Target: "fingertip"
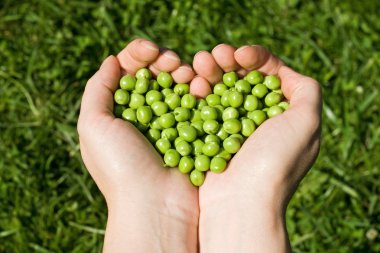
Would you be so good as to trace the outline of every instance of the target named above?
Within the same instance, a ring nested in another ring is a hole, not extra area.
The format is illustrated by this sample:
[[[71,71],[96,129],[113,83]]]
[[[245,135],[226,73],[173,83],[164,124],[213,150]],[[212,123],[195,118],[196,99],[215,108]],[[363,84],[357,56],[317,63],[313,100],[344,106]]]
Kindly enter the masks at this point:
[[[219,67],[225,72],[235,71],[240,68],[240,67],[236,60],[235,59],[234,55],[236,48],[227,44],[219,44],[213,49],[211,53]]]
[[[206,79],[200,76],[196,76],[191,82],[190,87],[190,93],[198,98],[204,98],[212,92],[210,85]]]
[[[194,78],[195,74],[193,70],[189,64],[187,64],[183,63],[183,64],[171,73],[173,78],[176,83],[188,83]]]
[[[216,83],[221,80],[223,72],[221,68],[219,67],[211,53],[210,53],[206,51],[200,51],[194,56],[193,65],[195,72],[199,75],[206,79],[209,83],[213,84]]]
[[[174,51],[166,49],[162,49],[159,55],[156,60],[152,63],[153,66],[160,71],[169,72],[173,71],[178,68],[181,64],[181,61],[179,57]]]

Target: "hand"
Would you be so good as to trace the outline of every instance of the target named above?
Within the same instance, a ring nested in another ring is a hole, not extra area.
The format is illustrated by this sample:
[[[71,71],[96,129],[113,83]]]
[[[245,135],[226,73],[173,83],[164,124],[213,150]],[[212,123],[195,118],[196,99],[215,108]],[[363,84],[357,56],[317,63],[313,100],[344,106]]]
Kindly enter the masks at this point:
[[[315,80],[297,73],[291,69],[287,67],[267,50],[259,46],[245,46],[238,49],[228,45],[222,44],[213,49],[211,54],[207,52],[199,52],[194,59],[193,66],[199,77],[191,83],[201,97],[207,95],[211,90],[207,84],[214,84],[222,78],[222,72],[235,71],[244,74],[253,69],[257,69],[266,74],[278,74],[282,82],[282,91],[290,103],[290,108],[282,114],[266,121],[247,139],[241,149],[231,161],[226,171],[221,174],[208,173],[204,184],[200,189],[200,243],[205,246],[200,249],[209,252],[244,252],[249,249],[255,249],[259,252],[282,252],[278,249],[290,250],[287,242],[280,247],[273,240],[268,242],[268,238],[274,239],[265,232],[267,228],[274,227],[283,242],[287,241],[284,231],[284,213],[289,200],[300,182],[315,160],[319,151],[320,139],[321,109],[321,93],[319,85]],[[239,245],[234,244],[234,239],[238,237]],[[216,233],[224,229],[224,233]]]
[[[171,72],[175,82],[188,82],[193,78],[194,73],[191,67],[185,64],[181,64],[179,57],[173,52],[168,50],[161,50],[152,42],[141,39],[137,39],[132,42],[115,57],[111,56],[105,60],[99,70],[87,83],[83,97],[78,125],[81,152],[85,165],[106,199],[109,210],[109,217],[104,248],[105,252],[117,252],[122,251],[124,245],[131,252],[158,252],[156,247],[160,247],[165,250],[165,243],[179,244],[191,251],[195,251],[197,244],[197,228],[199,215],[198,198],[198,190],[192,186],[187,177],[183,175],[176,169],[165,168],[161,157],[143,135],[131,123],[113,117],[113,93],[117,88],[122,73],[134,74],[139,68],[148,67],[155,73],[162,71]],[[146,243],[146,238],[151,236],[148,240],[153,244]],[[120,239],[129,234],[129,238]],[[154,245],[155,240],[159,241]]]

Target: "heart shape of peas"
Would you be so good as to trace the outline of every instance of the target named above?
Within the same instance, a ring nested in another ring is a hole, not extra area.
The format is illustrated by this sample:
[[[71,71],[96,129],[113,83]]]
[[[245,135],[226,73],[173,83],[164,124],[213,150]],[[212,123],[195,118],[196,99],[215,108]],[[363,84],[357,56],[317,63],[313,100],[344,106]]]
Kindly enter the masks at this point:
[[[165,166],[178,168],[181,173],[188,174],[191,182],[196,186],[201,186],[205,179],[205,172],[209,170],[215,173],[221,173],[226,169],[228,161],[237,153],[246,139],[266,120],[280,114],[289,107],[282,94],[280,80],[277,76],[271,75],[266,76],[255,69],[240,80],[236,72],[223,73],[223,82],[216,84],[213,88],[213,92],[204,99],[198,99],[189,93],[190,89],[189,85],[181,83],[176,84],[169,73],[160,72],[155,79],[147,68],[139,69],[135,76],[128,74],[120,78],[120,88],[115,91],[114,96],[115,105],[114,110],[114,115],[131,123],[148,138],[150,142],[163,157]]]

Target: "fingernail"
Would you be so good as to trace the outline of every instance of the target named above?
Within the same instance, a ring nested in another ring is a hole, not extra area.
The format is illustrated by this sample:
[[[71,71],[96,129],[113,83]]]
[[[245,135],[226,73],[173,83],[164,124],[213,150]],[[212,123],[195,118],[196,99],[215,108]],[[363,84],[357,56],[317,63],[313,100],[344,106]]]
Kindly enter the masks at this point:
[[[159,50],[157,46],[157,44],[156,46],[153,42],[145,40],[140,43],[144,46],[142,47],[145,47],[147,49],[154,51],[158,51]]]
[[[105,64],[106,62],[110,60],[110,58],[115,57],[112,55],[110,55],[104,59],[100,67],[101,69]]]
[[[167,51],[162,55],[169,59],[175,61],[179,61],[179,57],[173,52],[171,51]]]
[[[193,71],[191,67],[187,66],[180,66],[179,69],[188,70],[186,71],[191,71],[192,72]]]
[[[194,57],[195,59],[197,55],[201,53],[208,52],[203,50],[198,52],[194,55]]]
[[[235,52],[236,53],[245,49],[249,47],[250,46],[247,45],[243,46],[237,49]]]
[[[212,52],[214,52],[214,50],[218,49],[220,47],[226,45],[224,44],[223,43],[218,45],[212,49]]]

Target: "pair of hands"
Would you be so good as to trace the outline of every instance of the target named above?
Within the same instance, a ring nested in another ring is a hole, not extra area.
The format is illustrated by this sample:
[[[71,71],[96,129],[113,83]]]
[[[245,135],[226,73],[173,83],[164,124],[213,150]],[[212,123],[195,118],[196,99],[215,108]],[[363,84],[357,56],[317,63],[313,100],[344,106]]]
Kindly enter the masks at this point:
[[[230,234],[239,233],[239,223],[245,231],[251,230],[258,240],[265,234],[266,226],[280,230],[280,237],[287,241],[283,218],[286,207],[298,184],[314,162],[318,153],[320,140],[321,106],[321,91],[317,82],[292,70],[262,46],[244,46],[237,49],[229,45],[221,44],[214,48],[211,53],[202,50],[194,56],[193,65],[194,71],[188,64],[183,64],[177,54],[169,50],[161,50],[152,42],[142,39],[138,39],[133,41],[115,57],[111,56],[106,59],[96,73],[87,83],[83,97],[78,125],[81,153],[86,166],[107,201],[109,213],[104,251],[116,252],[124,246],[131,250],[132,245],[138,241],[138,231],[147,232],[143,227],[147,216],[152,218],[146,225],[154,229],[155,224],[160,232],[153,235],[158,241],[166,237],[159,248],[164,249],[164,244],[169,243],[174,239],[190,251],[202,250],[212,252],[237,251],[233,241],[225,240]],[[226,171],[221,174],[208,173],[205,182],[199,190],[190,184],[188,179],[176,169],[165,168],[160,156],[141,133],[130,124],[113,116],[113,92],[117,89],[119,80],[122,74],[129,73],[133,74],[141,67],[148,67],[155,75],[160,71],[170,72],[177,83],[190,83],[190,92],[196,96],[203,97],[210,93],[212,85],[221,80],[223,72],[236,71],[244,76],[249,70],[256,69],[266,74],[276,74],[281,78],[283,93],[290,103],[290,108],[282,114],[263,123],[244,144],[231,161]],[[247,236],[248,242],[241,244],[241,250],[255,248],[260,249],[260,243],[254,242]],[[134,238],[129,241],[120,234],[131,232],[127,228],[133,228]],[[178,228],[176,235],[164,231],[168,225],[173,232]],[[140,246],[136,247],[134,252],[143,251]],[[253,232],[257,225],[261,233]],[[286,241],[283,249],[289,249]],[[262,245],[263,249],[268,252],[268,247]]]

